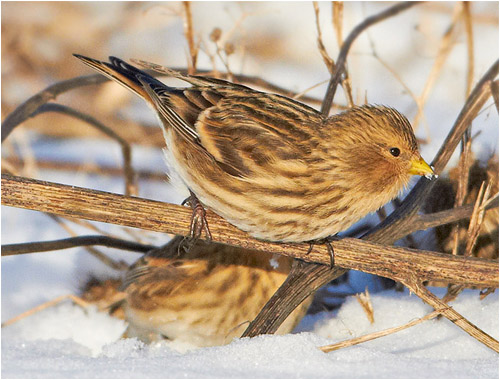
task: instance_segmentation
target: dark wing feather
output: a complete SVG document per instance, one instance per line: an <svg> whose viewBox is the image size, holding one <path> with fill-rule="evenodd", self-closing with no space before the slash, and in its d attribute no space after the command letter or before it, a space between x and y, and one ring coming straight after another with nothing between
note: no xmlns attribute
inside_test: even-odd
<svg viewBox="0 0 500 380"><path fill-rule="evenodd" d="M166 121L168 125L175 129L177 133L184 137L188 141L199 143L199 137L193 128L193 126L188 124L174 109L170 103L171 96L170 89L164 85L158 86L150 82L148 77L147 77L141 75L137 77L143 86L161 117Z"/></svg>

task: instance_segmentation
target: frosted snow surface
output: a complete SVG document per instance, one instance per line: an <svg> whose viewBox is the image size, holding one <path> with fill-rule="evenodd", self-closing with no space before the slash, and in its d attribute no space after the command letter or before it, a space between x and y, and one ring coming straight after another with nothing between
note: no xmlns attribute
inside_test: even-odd
<svg viewBox="0 0 500 380"><path fill-rule="evenodd" d="M296 330L300 332L283 336L265 336L237 339L225 346L204 348L191 348L168 342L148 346L134 339L118 339L125 326L123 322L91 309L86 314L78 307L68 303L43 311L2 330L2 377L7 378L143 378L379 378L498 378L498 356L446 319L428 321L398 333L369 342L325 354L318 347L402 324L431 312L430 308L415 296L390 290L372 295L375 323L371 326L355 297L349 298L336 314L325 312L306 317ZM476 291L467 290L452 304L454 308L486 332L498 339L498 291L480 302ZM443 296L443 289L437 289L437 294Z"/></svg>

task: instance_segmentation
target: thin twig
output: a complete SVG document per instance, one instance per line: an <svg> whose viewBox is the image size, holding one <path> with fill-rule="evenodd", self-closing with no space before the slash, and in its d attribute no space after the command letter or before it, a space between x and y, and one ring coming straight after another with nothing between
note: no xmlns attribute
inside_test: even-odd
<svg viewBox="0 0 500 380"><path fill-rule="evenodd" d="M499 109L499 85L498 81L494 81L492 82L491 83L491 93L494 100L495 105L498 113Z"/></svg>
<svg viewBox="0 0 500 380"><path fill-rule="evenodd" d="M97 227L85 220L82 220L69 217L63 217L49 213L44 213L53 220L67 232L67 233L73 237L77 237L77 233L67 224L68 221L73 223L78 224L102 234L102 235L106 236L104 232L100 231ZM100 261L105 265L113 269L120 270L125 269L126 264L122 261L117 261L108 256L92 246L88 246L84 248L93 256Z"/></svg>
<svg viewBox="0 0 500 380"><path fill-rule="evenodd" d="M465 219L470 218L474 210L474 205L467 205L458 207L430 214L418 214L416 215L411 233L421 230L424 230ZM487 201L489 202L485 208L485 210L496 208L499 206L498 199L498 194Z"/></svg>
<svg viewBox="0 0 500 380"><path fill-rule="evenodd" d="M9 135L15 127L29 118L31 114L37 110L42 105L56 98L57 96L70 90L84 86L99 84L107 81L109 79L100 74L93 74L95 75L82 76L59 82L48 87L47 88L31 97L9 114L2 123L1 130L1 141L3 142Z"/></svg>
<svg viewBox="0 0 500 380"><path fill-rule="evenodd" d="M20 320L37 313L48 308L56 305L68 299L69 299L79 306L86 309L90 304L79 297L69 294L71 295L66 295L60 296L54 299L37 306L8 320L1 324L2 328L17 322Z"/></svg>
<svg viewBox="0 0 500 380"><path fill-rule="evenodd" d="M105 176L114 176L118 177L123 175L123 169L118 167L110 166L103 166L88 162L84 163L79 163L56 161L41 159L37 159L37 165L38 169L52 170L74 172L83 172L89 174L99 174ZM146 170L135 170L136 177L141 180L147 180L167 182L169 181L167 174L162 172L157 172ZM23 163L19 158L11 156L2 158L2 172L5 173L4 168L14 174L13 170L17 171Z"/></svg>
<svg viewBox="0 0 500 380"><path fill-rule="evenodd" d="M335 70L331 77L326 94L322 103L321 112L323 115L327 116L331 108L332 104L338 84L340 83L345 70L345 66L348 53L353 43L362 32L371 26L388 18L396 15L404 11L413 6L420 4L420 2L416 1L414 2L407 2L399 3L373 16L369 17L353 29L344 42L335 63Z"/></svg>
<svg viewBox="0 0 500 380"><path fill-rule="evenodd" d="M403 330L414 326L423 322L434 318L438 316L441 312L436 310L423 317L409 322L404 325L392 328L369 334L337 343L323 346L319 347L319 349L326 353L343 348L352 346L369 341L392 334L396 333Z"/></svg>
<svg viewBox="0 0 500 380"><path fill-rule="evenodd" d="M155 246L142 244L112 237L97 235L88 235L49 241L2 245L1 250L2 256L7 256L39 252L53 251L77 247L98 245L113 248L144 253L156 248Z"/></svg>
<svg viewBox="0 0 500 380"><path fill-rule="evenodd" d="M138 190L134 180L135 176L132 166L131 149L130 144L110 128L105 125L90 115L83 113L70 107L55 103L47 103L42 105L34 112L29 117L34 117L41 113L52 112L62 113L75 118L81 120L97 129L120 144L122 151L125 181L125 194L130 195L137 195Z"/></svg>

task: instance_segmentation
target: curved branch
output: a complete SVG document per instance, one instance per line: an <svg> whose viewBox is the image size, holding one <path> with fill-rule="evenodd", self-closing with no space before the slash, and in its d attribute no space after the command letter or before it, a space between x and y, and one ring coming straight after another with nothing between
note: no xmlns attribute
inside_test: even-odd
<svg viewBox="0 0 500 380"><path fill-rule="evenodd" d="M75 88L91 85L99 84L107 81L108 79L100 74L93 74L95 75L82 76L59 82L48 87L47 88L31 97L19 106L5 118L1 126L1 141L3 142L10 134L14 128L26 120L42 105L54 99L59 95Z"/></svg>
<svg viewBox="0 0 500 380"><path fill-rule="evenodd" d="M67 106L55 103L47 103L40 106L35 112L30 115L30 118L46 112L55 112L65 114L67 115L83 121L99 130L109 137L116 141L120 144L124 163L125 185L125 194L130 195L137 195L137 188L134 183L134 178L135 176L131 161L131 148L129 143L114 131L93 117Z"/></svg>
<svg viewBox="0 0 500 380"><path fill-rule="evenodd" d="M3 142L18 125L29 119L34 112L41 106L56 98L60 95L73 89L90 85L97 85L109 81L108 78L100 74L94 74L92 75L82 76L58 82L46 88L28 99L7 116L2 123L1 128L1 141ZM294 97L297 93L273 84L258 77L243 75L233 75L238 81L252 83L279 93L289 97ZM321 103L319 99L307 96L300 97L304 102ZM196 74L211 74L212 70L198 70ZM161 76L165 74L145 70L150 74L154 76ZM179 71L185 74L187 70L180 68L172 68L176 71Z"/></svg>
<svg viewBox="0 0 500 380"><path fill-rule="evenodd" d="M353 43L361 33L371 26L388 18L398 14L422 2L416 1L414 2L407 2L399 3L377 14L367 18L352 30L342 45L341 49L335 63L335 69L331 77L326 94L323 101L321 109L321 113L327 117L330 109L335 95L336 89L340 82L345 71L345 66L348 53Z"/></svg>

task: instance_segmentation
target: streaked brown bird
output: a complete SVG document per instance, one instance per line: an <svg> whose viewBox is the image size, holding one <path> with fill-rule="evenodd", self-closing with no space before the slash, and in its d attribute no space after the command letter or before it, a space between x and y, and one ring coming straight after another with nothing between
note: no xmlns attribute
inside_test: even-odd
<svg viewBox="0 0 500 380"><path fill-rule="evenodd" d="M179 255L183 242L183 237L175 237L167 244L146 254L130 266L123 279L113 278L100 279L92 275L81 288L81 298L116 318L125 320L129 325L123 337L136 337L147 343L164 340L172 340L200 347L226 344L241 334L283 282L290 271L292 259L267 253L199 240L192 245L188 252ZM305 314L312 300L312 296L307 299L286 319L276 333L283 334L291 332Z"/></svg>
<svg viewBox="0 0 500 380"><path fill-rule="evenodd" d="M147 343L164 339L175 340L195 346L209 346L227 344L235 337L239 337L286 278L290 270L292 259L282 256L275 256L264 252L232 247L216 243L199 240L185 253L179 256L178 251L183 238L178 236L165 246L147 254L132 265L126 275L122 289L126 294L123 308L128 327L125 336L136 337ZM312 298L310 298L305 301L286 319L277 332L281 334L290 333L306 312Z"/></svg>
<svg viewBox="0 0 500 380"><path fill-rule="evenodd" d="M167 147L167 158L176 173L199 201L234 225L258 239L281 242L302 242L323 239L347 228L367 214L376 210L396 196L408 182L411 175L432 175L433 171L421 157L411 125L403 115L389 107L367 105L353 108L331 117L325 117L314 109L283 96L256 91L245 86L217 79L186 75L143 61L133 61L142 66L189 82L192 87L176 88L167 86L143 71L115 57L110 57L109 63L74 55L88 65L142 97L155 110L163 129Z"/></svg>

